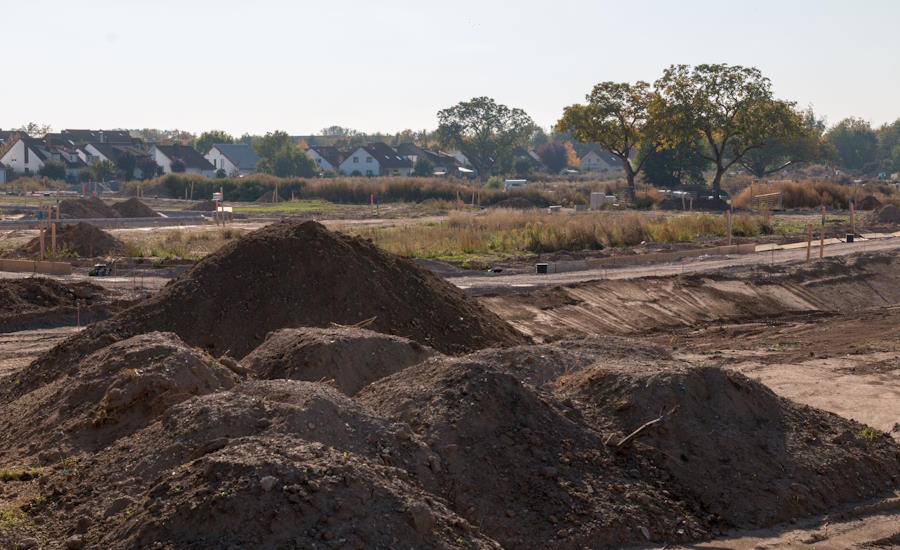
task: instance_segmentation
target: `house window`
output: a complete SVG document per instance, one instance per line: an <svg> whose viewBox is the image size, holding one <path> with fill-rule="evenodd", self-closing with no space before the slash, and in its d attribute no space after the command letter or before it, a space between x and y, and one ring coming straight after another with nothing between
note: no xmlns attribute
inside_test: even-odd
<svg viewBox="0 0 900 550"><path fill-rule="evenodd" d="M24 147L24 164L29 164L29 149L26 145L26 147Z"/></svg>
<svg viewBox="0 0 900 550"><path fill-rule="evenodd" d="M367 176L371 176L373 175L373 171L371 170L366 170L366 174Z"/></svg>
<svg viewBox="0 0 900 550"><path fill-rule="evenodd" d="M358 163L359 161L358 157L356 156L354 156L353 159L353 163Z"/></svg>
<svg viewBox="0 0 900 550"><path fill-rule="evenodd" d="M372 161L372 157L366 157L366 163L371 163Z"/></svg>

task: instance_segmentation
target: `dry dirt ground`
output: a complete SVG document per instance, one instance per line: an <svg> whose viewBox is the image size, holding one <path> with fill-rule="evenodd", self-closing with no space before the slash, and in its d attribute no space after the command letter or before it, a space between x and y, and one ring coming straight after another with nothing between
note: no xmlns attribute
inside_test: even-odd
<svg viewBox="0 0 900 550"><path fill-rule="evenodd" d="M41 473L0 484L0 540L50 548L145 546L160 540L163 548L239 546L253 540L271 547L549 547L621 547L649 540L657 547L718 537L695 548L890 548L900 540L900 469L899 428L900 261L892 244L877 253L843 255L807 266L795 263L710 264L729 269L656 277L570 281L564 285L475 283L480 305L443 281L316 226L288 224L271 228L215 254L155 298L78 334L29 366L29 360L76 331L67 329L20 332L0 337L0 464L41 464ZM262 305L329 312L320 319L261 317L261 333L227 352L197 335L196 327L226 322L230 340ZM366 259L368 266L309 273L274 253L294 246L289 258L323 257L329 249L335 267ZM246 298L237 279L257 281L276 266L300 278L265 279L268 292ZM416 310L407 327L405 310L379 306L366 285L377 277L381 291L396 287L394 302ZM362 320L393 337L332 324L335 319L345 325ZM336 355L364 370L331 373ZM473 327L482 327L489 343L469 349ZM456 318L471 334L452 347ZM265 332L298 323L327 328L331 328ZM479 349L525 342L523 335L548 344ZM348 291L316 305L325 292L346 287ZM212 287L230 308L206 300ZM297 292L306 283L325 285L314 292ZM523 334L514 337L501 327L503 320ZM407 359L384 363L401 352Z"/></svg>

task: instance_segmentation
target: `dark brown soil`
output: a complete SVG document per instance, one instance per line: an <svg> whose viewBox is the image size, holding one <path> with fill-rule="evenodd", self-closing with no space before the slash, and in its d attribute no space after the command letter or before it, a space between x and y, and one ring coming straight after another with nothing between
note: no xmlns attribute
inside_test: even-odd
<svg viewBox="0 0 900 550"><path fill-rule="evenodd" d="M135 197L131 197L125 201L113 204L111 208L117 213L118 217L125 218L147 218L158 217L157 212L152 209Z"/></svg>
<svg viewBox="0 0 900 550"><path fill-rule="evenodd" d="M891 204L889 204L881 207L874 211L869 219L870 223L891 224L889 225L900 224L900 208Z"/></svg>
<svg viewBox="0 0 900 550"><path fill-rule="evenodd" d="M60 224L57 228L57 256L75 256L88 258L106 256L121 253L124 247L123 243L108 233L97 227L86 222ZM36 237L15 251L16 255L32 257L40 256L40 237ZM49 233L45 238L45 258L49 257L51 243Z"/></svg>
<svg viewBox="0 0 900 550"><path fill-rule="evenodd" d="M489 207L494 208L529 209L538 208L538 205L527 199L520 197L513 197L494 203Z"/></svg>
<svg viewBox="0 0 900 550"><path fill-rule="evenodd" d="M0 279L0 317L47 311L66 306L74 306L76 299L80 300L84 303L91 303L103 299L105 293L103 288L87 282L62 283L52 279L41 277L30 277L19 279Z"/></svg>
<svg viewBox="0 0 900 550"><path fill-rule="evenodd" d="M89 198L65 199L61 201L59 205L61 217L69 219L110 218L115 218L119 217L118 212L98 198L94 197Z"/></svg>
<svg viewBox="0 0 900 550"><path fill-rule="evenodd" d="M300 328L296 329L281 329L270 334L263 343L240 362L258 378L326 381L342 392L351 396L370 383L434 356L437 352L412 340L356 328Z"/></svg>
<svg viewBox="0 0 900 550"><path fill-rule="evenodd" d="M876 198L872 195L867 195L856 204L856 209L861 210L868 211L875 210L882 206L881 202Z"/></svg>

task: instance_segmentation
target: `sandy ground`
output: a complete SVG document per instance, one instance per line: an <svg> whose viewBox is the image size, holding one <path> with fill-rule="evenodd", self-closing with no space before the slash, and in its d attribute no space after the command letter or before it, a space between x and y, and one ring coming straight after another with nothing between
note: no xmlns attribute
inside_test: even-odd
<svg viewBox="0 0 900 550"><path fill-rule="evenodd" d="M12 374L25 367L39 355L64 339L81 329L73 327L63 327L59 328L33 330L0 334L0 377Z"/></svg>

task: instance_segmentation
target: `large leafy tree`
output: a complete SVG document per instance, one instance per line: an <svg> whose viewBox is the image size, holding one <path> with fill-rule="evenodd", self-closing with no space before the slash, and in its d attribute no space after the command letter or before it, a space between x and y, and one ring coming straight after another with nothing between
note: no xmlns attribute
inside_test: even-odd
<svg viewBox="0 0 900 550"><path fill-rule="evenodd" d="M66 165L61 161L48 159L38 171L39 175L55 180L66 180Z"/></svg>
<svg viewBox="0 0 900 550"><path fill-rule="evenodd" d="M557 132L566 132L579 142L599 144L621 162L631 193L634 193L636 175L640 173L651 151L655 148L659 139L657 126L651 121L650 110L655 94L648 83L639 81L635 83L600 82L586 97L588 104L576 104L565 108L563 115L556 125ZM641 147L644 143L649 145L642 154Z"/></svg>
<svg viewBox="0 0 900 550"><path fill-rule="evenodd" d="M196 149L205 155L211 149L213 145L218 143L227 144L231 144L235 142L234 137L224 131L218 130L205 131L197 138L196 145Z"/></svg>
<svg viewBox="0 0 900 550"><path fill-rule="evenodd" d="M708 147L697 151L714 165L715 175L712 184L714 195L719 196L722 178L731 166L742 161L749 152L763 148L768 143L780 140L788 141L801 134L802 128L792 104L774 98L769 80L757 68L717 64L704 64L692 68L686 65L672 65L655 84L660 100L653 105L654 118L659 124L668 145L683 143L694 145L698 134Z"/></svg>
<svg viewBox="0 0 900 550"><path fill-rule="evenodd" d="M53 130L49 124L43 124L32 122L30 122L16 129L15 131L27 134L28 136L35 137L41 137Z"/></svg>
<svg viewBox="0 0 900 550"><path fill-rule="evenodd" d="M826 139L836 150L838 164L846 169L855 170L861 170L876 161L878 149L878 140L875 132L867 121L851 117L841 121L826 134Z"/></svg>
<svg viewBox="0 0 900 550"><path fill-rule="evenodd" d="M518 146L526 146L534 131L534 123L524 110L505 106L488 97L476 97L469 101L461 102L454 106L438 112L438 138L443 146L456 148L463 153L478 172L481 178L485 179L494 169L510 159L512 151Z"/></svg>
<svg viewBox="0 0 900 550"><path fill-rule="evenodd" d="M539 146L535 150L535 152L541 160L541 161L550 171L555 173L560 171L567 167L568 163L568 151L564 143L558 142L550 142Z"/></svg>
<svg viewBox="0 0 900 550"><path fill-rule="evenodd" d="M644 179L654 185L666 187L674 187L682 185L697 185L705 183L704 171L708 169L710 162L695 151L702 147L702 143L696 144L696 148L686 143L679 143L672 146L648 151L649 145L643 145L641 155L648 155L644 169Z"/></svg>
<svg viewBox="0 0 900 550"><path fill-rule="evenodd" d="M135 169L137 166L137 158L132 154L128 152L125 152L119 156L115 163L118 170L123 174L123 178L127 181L133 179Z"/></svg>
<svg viewBox="0 0 900 550"><path fill-rule="evenodd" d="M894 171L900 170L900 118L892 123L883 126L877 131L878 143L878 157L884 167L889 170Z"/></svg>
<svg viewBox="0 0 900 550"><path fill-rule="evenodd" d="M317 171L317 167L314 160L293 143L292 139L286 132L277 131L268 133L257 141L254 145L260 160L257 166L257 171L281 177L313 177Z"/></svg>
<svg viewBox="0 0 900 550"><path fill-rule="evenodd" d="M798 130L792 136L768 139L762 147L748 151L746 155L740 160L740 164L749 172L757 178L762 178L780 171L788 167L799 163L812 161L823 156L821 144L825 128L825 120L816 117L811 108L807 108L804 112L796 112L792 115L798 118L793 122Z"/></svg>

